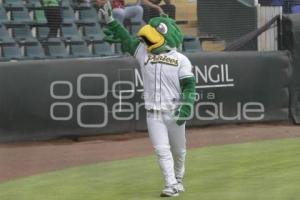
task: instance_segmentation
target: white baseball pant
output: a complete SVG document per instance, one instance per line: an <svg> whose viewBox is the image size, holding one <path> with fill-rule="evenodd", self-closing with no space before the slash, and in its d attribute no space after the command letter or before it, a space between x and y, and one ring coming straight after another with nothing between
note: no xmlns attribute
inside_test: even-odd
<svg viewBox="0 0 300 200"><path fill-rule="evenodd" d="M159 164L163 175L166 186L172 185L177 183L176 177L182 179L184 175L185 169L186 144L185 129L185 124L178 126L173 116L173 111L147 111L147 123L149 135L151 141L155 151L158 157Z"/></svg>

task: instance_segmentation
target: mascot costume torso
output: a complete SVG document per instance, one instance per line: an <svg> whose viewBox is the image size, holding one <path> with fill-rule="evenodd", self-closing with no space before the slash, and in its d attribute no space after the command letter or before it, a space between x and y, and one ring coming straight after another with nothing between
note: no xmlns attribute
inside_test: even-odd
<svg viewBox="0 0 300 200"><path fill-rule="evenodd" d="M143 26L139 31L136 36L131 36L123 26L112 17L112 9L108 0L99 11L106 24L104 32L107 36L103 39L110 43L121 43L122 52L127 52L136 58L141 68L143 79L145 107L147 111L147 125L150 139L158 157L165 183L165 187L160 196L178 196L184 189L182 182L185 170L186 141L185 134L185 120L191 116L195 95L195 79L189 59L178 51L181 47L183 39L183 34L176 24L174 20L165 15L158 17L152 18L147 25Z"/></svg>

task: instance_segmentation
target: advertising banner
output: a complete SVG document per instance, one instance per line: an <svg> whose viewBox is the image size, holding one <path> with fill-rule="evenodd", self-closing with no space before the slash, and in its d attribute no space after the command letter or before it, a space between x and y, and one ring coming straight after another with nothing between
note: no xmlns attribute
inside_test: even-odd
<svg viewBox="0 0 300 200"><path fill-rule="evenodd" d="M132 90L134 81L134 68L136 64L134 59L122 58L115 58L105 59L101 59L82 59L35 61L21 62L0 63L0 93L1 97L0 106L0 141L46 139L60 137L71 137L91 135L96 135L104 133L112 134L113 133L128 132L134 129L134 121L117 120L125 114L120 112L118 106L121 100L119 96L125 94L119 94L119 90ZM132 91L129 95L133 96Z"/></svg>
<svg viewBox="0 0 300 200"><path fill-rule="evenodd" d="M42 140L61 137L72 137L107 134L113 134L141 130L146 130L144 102L143 101L143 79L138 64L134 58L129 57L77 59L14 62L0 63L0 142L27 140ZM188 122L187 126L196 126L235 123L244 123L274 121L284 121L289 120L289 92L288 87L291 74L290 58L287 52L271 52L267 53L251 52L225 52L223 53L195 53L187 55L194 66L194 72L197 84L197 91L195 107L192 120Z"/></svg>

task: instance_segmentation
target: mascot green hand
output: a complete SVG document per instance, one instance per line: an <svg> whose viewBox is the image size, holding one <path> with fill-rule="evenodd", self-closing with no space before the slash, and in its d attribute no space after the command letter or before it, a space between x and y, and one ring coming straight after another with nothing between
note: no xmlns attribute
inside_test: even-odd
<svg viewBox="0 0 300 200"><path fill-rule="evenodd" d="M130 35L126 28L114 19L112 15L112 9L109 1L107 1L102 8L99 9L99 13L106 24L104 31L105 35L104 40L110 43L121 43L122 52L126 52L134 56L139 59L136 54L140 45L142 44L146 45L147 53L149 59L163 54L172 51L180 50L182 43L183 39L183 35L181 31L174 20L163 14L159 17L155 17L150 20L148 24L144 26L138 31L137 36ZM177 110L174 117L177 119L177 124L180 125L184 124L185 120L189 118L191 114L195 96L195 80L194 76L188 76L186 77L180 78L181 99L180 106L177 106ZM144 60L140 62L145 62Z"/></svg>

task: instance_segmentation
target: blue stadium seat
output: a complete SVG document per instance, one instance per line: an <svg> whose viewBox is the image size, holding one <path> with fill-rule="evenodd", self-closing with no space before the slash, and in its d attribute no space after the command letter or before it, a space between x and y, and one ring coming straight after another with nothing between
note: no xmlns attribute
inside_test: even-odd
<svg viewBox="0 0 300 200"><path fill-rule="evenodd" d="M95 56L101 56L99 57L107 56L111 56L115 55L113 51L112 52L112 48L108 43L104 42L92 42L88 45L90 45L92 49L92 54Z"/></svg>
<svg viewBox="0 0 300 200"><path fill-rule="evenodd" d="M86 23L95 22L99 21L98 15L96 9L93 7L86 6L82 6L77 8L78 16L78 22L82 23Z"/></svg>
<svg viewBox="0 0 300 200"><path fill-rule="evenodd" d="M11 10L11 18L12 22L17 23L32 23L33 21L30 16L27 8L18 8L20 9L15 9Z"/></svg>
<svg viewBox="0 0 300 200"><path fill-rule="evenodd" d="M73 0L61 0L61 5L63 8L67 8L71 7L73 2L71 1Z"/></svg>
<svg viewBox="0 0 300 200"><path fill-rule="evenodd" d="M58 38L50 38L49 40L45 41L42 42L42 46L43 46L46 57L51 58L68 58L69 56L69 55L65 46L63 42Z"/></svg>
<svg viewBox="0 0 300 200"><path fill-rule="evenodd" d="M21 0L3 0L3 5L8 8L12 7L13 8L19 8L24 7L24 4L22 3L25 3Z"/></svg>
<svg viewBox="0 0 300 200"><path fill-rule="evenodd" d="M72 23L76 21L76 20L73 8L69 7L64 8L62 9L63 21L65 23Z"/></svg>
<svg viewBox="0 0 300 200"><path fill-rule="evenodd" d="M62 38L67 41L78 41L82 39L77 27L78 26L74 23L64 23L62 26L61 31L62 29Z"/></svg>
<svg viewBox="0 0 300 200"><path fill-rule="evenodd" d="M6 10L3 8L1 4L0 5L0 22L1 24L4 23L10 22L9 21L7 18Z"/></svg>
<svg viewBox="0 0 300 200"><path fill-rule="evenodd" d="M47 38L48 37L49 29L47 26L37 26L36 29L36 38L39 40L43 40Z"/></svg>
<svg viewBox="0 0 300 200"><path fill-rule="evenodd" d="M26 6L29 7L34 8L41 7L41 1L39 0L27 0L27 2Z"/></svg>
<svg viewBox="0 0 300 200"><path fill-rule="evenodd" d="M26 43L22 46L24 49L24 57L27 59L44 59L45 57L44 51L40 43L38 42L29 42L31 43Z"/></svg>
<svg viewBox="0 0 300 200"><path fill-rule="evenodd" d="M0 42L3 43L15 43L15 42L10 36L5 26L1 24L0 25Z"/></svg>
<svg viewBox="0 0 300 200"><path fill-rule="evenodd" d="M82 33L84 40L91 41L102 41L104 36L104 34L101 29L99 24L94 22L95 23L87 23L80 25L80 29L82 30Z"/></svg>
<svg viewBox="0 0 300 200"><path fill-rule="evenodd" d="M37 42L36 38L33 37L32 34L31 30L29 25L23 24L19 24L17 25L13 25L8 28L12 30L12 36L16 41L21 42Z"/></svg>
<svg viewBox="0 0 300 200"><path fill-rule="evenodd" d="M6 44L1 44L1 58L9 60L19 60L25 58L22 55L21 50L17 44L18 43L4 43Z"/></svg>
<svg viewBox="0 0 300 200"><path fill-rule="evenodd" d="M199 39L197 37L189 36L185 36L183 40L183 47L182 47L184 52L198 52L202 50L201 47Z"/></svg>
<svg viewBox="0 0 300 200"><path fill-rule="evenodd" d="M91 57L92 55L88 47L87 48L87 44L83 41L73 41L69 43L68 42L69 48L69 52L70 56L75 57Z"/></svg>

